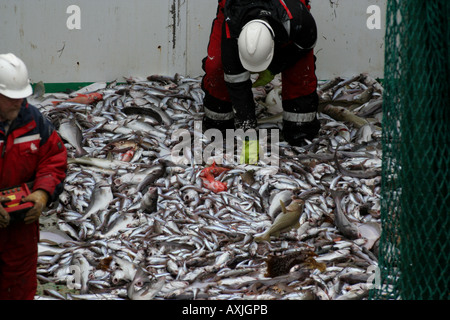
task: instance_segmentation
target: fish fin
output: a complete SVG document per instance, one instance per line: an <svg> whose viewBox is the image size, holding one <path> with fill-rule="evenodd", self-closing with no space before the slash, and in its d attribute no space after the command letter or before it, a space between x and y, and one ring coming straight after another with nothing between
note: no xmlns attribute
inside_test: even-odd
<svg viewBox="0 0 450 320"><path fill-rule="evenodd" d="M342 189L338 189L334 190L330 189L329 192L332 197L336 199L337 198L341 199L345 194L345 191Z"/></svg>
<svg viewBox="0 0 450 320"><path fill-rule="evenodd" d="M283 201L283 200L280 199L280 203L281 207L283 213L286 214L287 212L285 205Z"/></svg>
<svg viewBox="0 0 450 320"><path fill-rule="evenodd" d="M113 161L114 159L114 158L111 152L108 152L106 159L110 161Z"/></svg>
<svg viewBox="0 0 450 320"><path fill-rule="evenodd" d="M305 267L309 268L310 269L317 269L321 272L325 272L326 270L326 264L324 263L318 262L312 257L307 257L305 263Z"/></svg>

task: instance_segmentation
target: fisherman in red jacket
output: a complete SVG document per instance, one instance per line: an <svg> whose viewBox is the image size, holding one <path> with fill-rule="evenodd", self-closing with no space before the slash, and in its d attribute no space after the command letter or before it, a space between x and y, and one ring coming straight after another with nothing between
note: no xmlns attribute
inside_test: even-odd
<svg viewBox="0 0 450 320"><path fill-rule="evenodd" d="M313 139L321 128L316 116L318 107L317 80L315 73L315 58L313 51L317 38L317 29L314 19L310 13L309 0L219 0L217 15L213 23L206 57L203 61L203 68L205 72L201 86L205 92L203 130L215 128L223 132L227 129L255 129L257 125L252 87L265 85L271 81L277 73L281 73L282 81L283 133L284 139L292 145L303 145L306 139ZM252 84L250 73L259 73L259 78Z"/></svg>
<svg viewBox="0 0 450 320"><path fill-rule="evenodd" d="M31 202L32 206L21 219L13 212L9 213L5 210L7 203L12 199L0 193L0 300L33 300L37 287L37 279L36 275L39 237L39 217L46 206L57 199L62 190L67 168L67 150L51 123L33 106L28 104L25 98L32 94L32 89L29 82L27 69L23 61L12 54L1 54L0 59L0 190L10 188L27 183L31 185L30 194L21 202Z"/></svg>

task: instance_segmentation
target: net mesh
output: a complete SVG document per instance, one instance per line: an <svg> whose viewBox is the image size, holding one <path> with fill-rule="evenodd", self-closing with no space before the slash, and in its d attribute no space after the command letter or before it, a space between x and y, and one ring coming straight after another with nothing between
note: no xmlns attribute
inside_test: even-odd
<svg viewBox="0 0 450 320"><path fill-rule="evenodd" d="M373 299L449 299L450 259L450 233L449 194L448 189L450 178L449 137L449 55L448 48L449 34L450 0L389 0L387 4L384 99L383 104L383 164L381 206L382 232L379 255L379 279L369 296Z"/></svg>

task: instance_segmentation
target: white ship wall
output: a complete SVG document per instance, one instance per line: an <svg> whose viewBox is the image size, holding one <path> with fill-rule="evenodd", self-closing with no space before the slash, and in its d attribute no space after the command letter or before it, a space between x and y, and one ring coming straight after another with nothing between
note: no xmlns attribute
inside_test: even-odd
<svg viewBox="0 0 450 320"><path fill-rule="evenodd" d="M26 62L32 82L59 83L109 81L127 76L147 76L151 74L172 75L176 73L193 77L202 75L201 61L205 54L212 22L215 16L217 5L217 0L27 0L0 0L0 53L14 52ZM316 49L318 78L325 80L337 76L349 76L366 71L373 76L383 78L385 21L386 0L312 0L312 12L318 24L319 37ZM375 10L367 12L369 8L380 8L380 15ZM368 20L376 28L370 29L367 25Z"/></svg>

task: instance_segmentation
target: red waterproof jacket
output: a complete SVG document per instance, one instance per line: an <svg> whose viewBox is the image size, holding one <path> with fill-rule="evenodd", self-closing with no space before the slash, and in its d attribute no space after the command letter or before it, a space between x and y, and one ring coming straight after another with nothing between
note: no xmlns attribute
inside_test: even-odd
<svg viewBox="0 0 450 320"><path fill-rule="evenodd" d="M33 182L33 191L39 189L47 191L50 196L50 201L56 200L63 188L63 181L66 177L67 163L67 151L62 141L51 122L43 116L37 108L27 103L25 98L18 116L11 124L7 134L0 122L0 189L8 188L24 183Z"/></svg>

